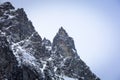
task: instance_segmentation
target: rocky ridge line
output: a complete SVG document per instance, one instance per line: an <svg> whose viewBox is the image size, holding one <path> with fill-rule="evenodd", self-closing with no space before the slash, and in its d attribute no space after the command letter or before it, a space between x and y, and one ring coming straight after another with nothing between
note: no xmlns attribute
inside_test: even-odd
<svg viewBox="0 0 120 80"><path fill-rule="evenodd" d="M60 28L53 41L53 43L51 43L48 39L44 38L43 40L35 30L30 20L28 20L27 16L23 9L24 8L18 9L16 10L11 4L10 2L7 2L0 5L0 66L0 80L100 80L96 75L92 73L88 66L81 60L77 53L77 51L75 48L74 41L66 32L62 27Z"/></svg>

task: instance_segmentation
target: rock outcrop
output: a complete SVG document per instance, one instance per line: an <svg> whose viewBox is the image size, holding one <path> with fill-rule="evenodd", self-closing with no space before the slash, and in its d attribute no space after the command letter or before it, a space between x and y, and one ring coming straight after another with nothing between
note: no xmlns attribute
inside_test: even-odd
<svg viewBox="0 0 120 80"><path fill-rule="evenodd" d="M69 36L65 30L61 27L55 37L52 43L51 42L51 41L45 38L42 41L42 39L38 33L35 30L32 24L32 23L27 17L26 13L25 13L23 8L18 9L16 10L12 5L10 2L6 2L0 5L0 80L100 80L95 74L91 72L90 68L82 61L77 53L77 50L75 49L74 40L70 37Z"/></svg>

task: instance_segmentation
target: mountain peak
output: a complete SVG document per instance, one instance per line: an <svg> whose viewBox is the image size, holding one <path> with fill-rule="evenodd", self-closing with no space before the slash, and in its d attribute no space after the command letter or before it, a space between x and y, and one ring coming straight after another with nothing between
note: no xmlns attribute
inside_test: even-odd
<svg viewBox="0 0 120 80"><path fill-rule="evenodd" d="M17 9L15 10L13 6L12 6L10 2L7 2L0 5L0 80L100 80L97 76L93 74L89 68L80 58L77 53L77 51L75 48L74 41L72 37L69 37L69 36L63 27L60 28L52 43L48 39L44 38L43 41L39 34L35 31L34 26L33 26L31 21L28 19L26 14L23 8Z"/></svg>
<svg viewBox="0 0 120 80"><path fill-rule="evenodd" d="M58 32L58 35L64 36L68 36L68 35L64 28L63 29L62 25Z"/></svg>
<svg viewBox="0 0 120 80"><path fill-rule="evenodd" d="M15 9L11 3L10 2L6 2L0 5L0 9L4 9L7 10L11 9Z"/></svg>

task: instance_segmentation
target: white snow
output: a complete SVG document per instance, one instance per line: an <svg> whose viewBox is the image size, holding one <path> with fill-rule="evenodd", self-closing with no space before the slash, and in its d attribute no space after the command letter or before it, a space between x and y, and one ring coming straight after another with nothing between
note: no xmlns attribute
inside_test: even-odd
<svg viewBox="0 0 120 80"><path fill-rule="evenodd" d="M15 12L17 10L11 9L10 8L10 12Z"/></svg>
<svg viewBox="0 0 120 80"><path fill-rule="evenodd" d="M46 61L42 61L41 59L42 65L43 63L43 68L41 68L42 73L46 67L47 62Z"/></svg>
<svg viewBox="0 0 120 80"><path fill-rule="evenodd" d="M27 50L24 50L21 46L16 43L14 43L11 47L13 51L13 52L17 59L19 63L19 67L21 64L30 65L35 65L35 63L34 63L36 60L33 55L30 54L25 51Z"/></svg>
<svg viewBox="0 0 120 80"><path fill-rule="evenodd" d="M5 37L6 33L4 32L3 32L0 30L1 35L4 35Z"/></svg>
<svg viewBox="0 0 120 80"><path fill-rule="evenodd" d="M8 15L8 19L11 19L15 17L16 16L10 15Z"/></svg>
<svg viewBox="0 0 120 80"><path fill-rule="evenodd" d="M33 37L36 32L31 33L33 34L27 39L29 40Z"/></svg>
<svg viewBox="0 0 120 80"><path fill-rule="evenodd" d="M80 78L84 80L84 77L82 77Z"/></svg>
<svg viewBox="0 0 120 80"><path fill-rule="evenodd" d="M50 51L52 48L51 46L45 46L46 49Z"/></svg>
<svg viewBox="0 0 120 80"><path fill-rule="evenodd" d="M21 42L13 43L12 41L11 45L11 49L13 52L13 53L15 56L18 62L18 66L23 66L21 65L29 66L29 67L34 69L39 73L41 73L41 69L43 71L40 67L41 63L39 63L39 61L35 58L33 54L34 54L34 51L31 50L31 47L29 52L28 49L25 49L25 46L29 44L30 44L30 39L29 41L30 38L34 33L28 38L20 41ZM46 62L43 67L44 70L46 64ZM22 46L20 45L21 43L25 45ZM8 39L9 44L10 42L10 40Z"/></svg>
<svg viewBox="0 0 120 80"><path fill-rule="evenodd" d="M57 69L56 65L55 67L54 65L54 71L58 70Z"/></svg>
<svg viewBox="0 0 120 80"><path fill-rule="evenodd" d="M8 80L6 77L4 80Z"/></svg>
<svg viewBox="0 0 120 80"><path fill-rule="evenodd" d="M71 50L75 53L76 53L76 50L74 49Z"/></svg>
<svg viewBox="0 0 120 80"><path fill-rule="evenodd" d="M4 15L8 16L8 19L11 19L15 17L14 15L8 14L6 13L9 11L5 11L4 14Z"/></svg>
<svg viewBox="0 0 120 80"><path fill-rule="evenodd" d="M24 65L34 69L39 73L41 73L41 70L43 72L46 66L46 64L44 61L43 68L39 67L41 66L41 62L40 64L37 59L32 55L34 54L31 54L32 52L30 54L28 51L18 44L19 43L25 41L23 40L17 43L12 43L11 47L14 55L15 55L16 58L18 62L18 66L20 66ZM33 53L34 53L35 52L33 52ZM44 74L43 75L44 77Z"/></svg>
<svg viewBox="0 0 120 80"><path fill-rule="evenodd" d="M72 78L65 76L63 76L64 80L77 80L79 79Z"/></svg>
<svg viewBox="0 0 120 80"><path fill-rule="evenodd" d="M12 27L13 26L10 26L6 28L6 30Z"/></svg>
<svg viewBox="0 0 120 80"><path fill-rule="evenodd" d="M58 78L62 78L59 80L64 80L62 79L67 80L79 80L75 78L71 78L64 75L56 75L60 77Z"/></svg>
<svg viewBox="0 0 120 80"><path fill-rule="evenodd" d="M6 36L6 33L0 30L0 36Z"/></svg>
<svg viewBox="0 0 120 80"><path fill-rule="evenodd" d="M52 57L50 57L46 60L48 61L52 61L53 60Z"/></svg>

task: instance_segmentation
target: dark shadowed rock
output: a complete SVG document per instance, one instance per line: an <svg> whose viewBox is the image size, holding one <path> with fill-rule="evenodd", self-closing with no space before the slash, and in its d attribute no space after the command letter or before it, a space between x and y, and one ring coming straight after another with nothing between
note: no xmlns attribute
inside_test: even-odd
<svg viewBox="0 0 120 80"><path fill-rule="evenodd" d="M11 9L15 9L10 2L6 2L0 5L0 9L8 10Z"/></svg>
<svg viewBox="0 0 120 80"><path fill-rule="evenodd" d="M7 2L1 5L0 6L0 13L1 11L0 20L0 80L33 80L38 79L40 78L38 72L36 70L24 65L18 66L20 65L18 60L16 56L18 54L14 54L16 50L18 49L20 49L16 47L21 47L29 51L33 51L27 46L31 45L30 47L32 48L34 45L34 48L38 47L38 44L35 45L35 43L29 43L31 42L29 41L34 42L38 41L40 45L41 43L41 38L40 36L36 36L38 35L36 31L34 29L31 22L27 19L27 15L25 13L23 9L21 9L15 10L11 3ZM15 50L13 49L17 49ZM35 53L34 55L36 55ZM34 41L35 40L37 41ZM19 55L20 57L20 54Z"/></svg>
<svg viewBox="0 0 120 80"><path fill-rule="evenodd" d="M72 38L70 37L69 36L65 30L61 27L55 37L53 41L53 47L52 45L54 57L55 58L54 63L56 64L54 64L57 68L56 70L56 74L60 76L63 75L67 76L74 79L85 80L99 80L98 76L97 78L96 75L92 73L88 66L81 60L77 53L77 50L75 48L74 42Z"/></svg>
<svg viewBox="0 0 120 80"><path fill-rule="evenodd" d="M35 30L33 26L31 21L28 19L26 14L23 8L19 9L16 10L11 4L10 2L7 2L0 5L0 80L100 80L95 74L91 72L90 68L82 61L77 53L77 51L75 48L74 42L73 38L69 36L65 30L61 27L56 35L53 40L53 43L49 42L51 41L45 38L42 41L42 39L38 33Z"/></svg>
<svg viewBox="0 0 120 80"><path fill-rule="evenodd" d="M52 47L54 51L56 51L56 53L58 56L67 57L78 57L77 52L75 48L74 42L72 38L68 36L68 35L64 29L62 28L64 27L61 27L55 37L53 41L53 46ZM56 50L56 49L57 49L58 50Z"/></svg>

